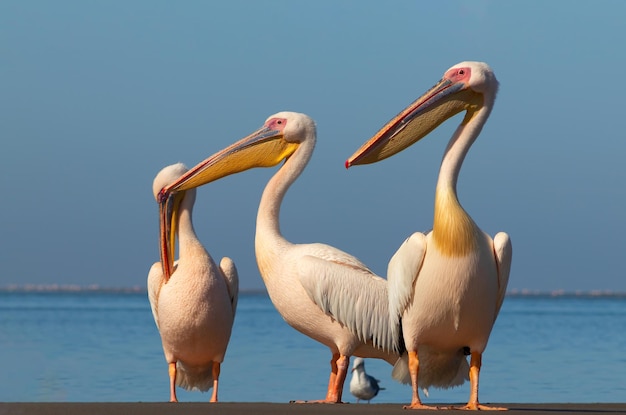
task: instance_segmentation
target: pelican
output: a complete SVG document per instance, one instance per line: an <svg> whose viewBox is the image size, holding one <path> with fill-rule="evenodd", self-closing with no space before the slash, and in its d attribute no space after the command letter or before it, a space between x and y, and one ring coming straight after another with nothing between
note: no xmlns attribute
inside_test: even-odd
<svg viewBox="0 0 626 415"><path fill-rule="evenodd" d="M195 200L195 190L179 192L161 203L161 262L154 263L150 270L147 283L149 299L155 322L160 333L165 358L168 363L170 383L170 402L177 402L176 387L206 391L213 387L211 402L217 402L220 367L225 355L234 320L238 297L238 275L233 261L225 256L218 267L196 236L192 222L192 211ZM167 167L160 171L153 182L153 192L157 201L162 201L159 197L162 188L176 180L188 170L183 164L178 163ZM177 235L180 253L178 261L173 263L174 254L173 243Z"/></svg>
<svg viewBox="0 0 626 415"><path fill-rule="evenodd" d="M392 364L399 362L400 341L390 338L392 332L399 333L399 328L392 331L389 327L387 283L385 279L378 277L356 258L328 245L318 243L308 244L295 244L286 240L280 232L279 213L282 201L289 187L300 175L311 158L316 142L316 127L314 121L306 115L292 112L281 112L267 118L262 128L203 161L178 180L164 189L162 196L167 197L179 191L194 188L226 176L256 167L271 167L284 160L284 164L270 180L264 189L258 210L256 229L255 248L258 267L272 302L285 321L295 329L325 345L332 351L331 372L325 399L311 402L328 403L340 403L351 356L381 358ZM306 219L304 211L301 218Z"/></svg>
<svg viewBox="0 0 626 415"><path fill-rule="evenodd" d="M361 400L367 400L368 403L377 395L379 391L386 389L379 386L379 380L366 373L364 359L358 357L354 360L352 372L353 374L349 385L351 394L357 398L357 404Z"/></svg>
<svg viewBox="0 0 626 415"><path fill-rule="evenodd" d="M467 365L466 354L470 355L469 376L471 392L468 402L462 409L506 409L486 407L478 402L478 387L482 356L494 323L503 302L510 272L512 249L509 236L501 231L493 239L481 230L459 203L456 190L457 179L464 157L479 134L493 107L498 87L495 75L487 64L478 62L463 62L450 68L439 82L390 121L346 161L346 167L377 162L397 153L424 137L447 119L462 111L466 111L465 116L448 143L441 165L435 193L434 220L432 231L427 234L417 232L411 235L393 256L388 266L390 328L400 318L407 353L412 389L411 409L424 409L418 393L418 386L427 387L431 381L421 375L425 362L433 372L446 372L450 382L434 384L440 387L454 386L464 381ZM422 358L423 354L430 355L427 363Z"/></svg>

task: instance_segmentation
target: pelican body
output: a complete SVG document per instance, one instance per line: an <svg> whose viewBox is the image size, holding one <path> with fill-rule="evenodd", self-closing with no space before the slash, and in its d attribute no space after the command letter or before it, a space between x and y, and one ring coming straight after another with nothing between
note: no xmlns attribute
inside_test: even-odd
<svg viewBox="0 0 626 415"><path fill-rule="evenodd" d="M192 222L192 211L195 200L195 189L174 194L161 205L161 248L170 247L177 236L180 254L177 262L173 263L174 252L161 252L162 261L156 263L151 267L148 277L148 294L154 318L161 337L165 358L169 365L170 387L170 401L177 402L176 386L204 391L213 388L211 402L218 402L218 379L231 334L238 297L238 276L234 263L228 258L224 257L218 267L196 236ZM176 180L188 170L181 163L165 167L155 178L153 186L154 195L158 201L161 189ZM162 221L166 218L172 222L166 224Z"/></svg>
<svg viewBox="0 0 626 415"><path fill-rule="evenodd" d="M352 377L349 385L351 394L357 398L357 404L361 400L367 400L368 403L377 395L379 391L386 389L379 386L379 380L366 373L364 359L358 357L354 360L352 372Z"/></svg>
<svg viewBox="0 0 626 415"><path fill-rule="evenodd" d="M392 364L399 360L400 342L389 337L400 329L390 330L387 302L388 294L386 281L376 275L357 259L333 247L322 244L295 244L286 240L280 232L279 213L282 201L289 187L302 173L314 150L316 139L316 127L314 121L303 113L281 112L268 118L262 128L203 161L164 190L166 195L196 187L223 177L255 167L271 167L285 160L283 165L267 184L262 195L257 216L255 248L258 267L272 302L285 321L295 329L329 347L332 354L331 369L326 398L316 402L333 403L341 402L343 387L348 370L350 356L381 358Z"/></svg>
<svg viewBox="0 0 626 415"><path fill-rule="evenodd" d="M436 187L433 230L427 234L417 232L410 236L393 256L388 267L390 327L394 327L393 322L401 319L413 391L411 409L427 408L419 399L418 387L448 387L462 384L467 378L468 368L471 387L470 399L464 409L505 409L486 407L478 402L478 382L482 356L504 298L510 272L512 249L509 236L501 231L493 239L481 230L459 203L456 190L457 179L465 155L479 134L489 115L494 104L498 85L495 75L487 64L478 62L463 62L447 70L443 79L394 118L346 161L346 167L376 162L391 156L421 139L450 117L462 111L466 111L465 117L450 140L444 154ZM431 373L439 373L437 381L421 374L427 366ZM471 355L469 369L465 354Z"/></svg>

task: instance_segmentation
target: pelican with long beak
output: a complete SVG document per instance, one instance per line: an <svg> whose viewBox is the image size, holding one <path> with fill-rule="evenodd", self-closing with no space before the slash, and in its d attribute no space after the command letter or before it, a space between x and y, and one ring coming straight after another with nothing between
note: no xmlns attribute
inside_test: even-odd
<svg viewBox="0 0 626 415"><path fill-rule="evenodd" d="M399 340L391 338L391 333L399 333L399 328L391 330L387 303L388 297L386 280L377 276L356 258L328 245L320 244L295 244L286 240L280 232L279 215L281 203L289 187L300 175L309 161L316 143L316 127L314 121L306 115L292 112L281 112L268 118L262 128L203 161L161 192L162 201L178 193L235 173L257 167L271 167L284 160L284 164L267 184L262 195L257 216L255 247L258 267L272 302L285 321L295 329L329 347L332 354L331 371L325 400L315 402L340 403L351 355L381 359L393 364L400 360Z"/></svg>
<svg viewBox="0 0 626 415"><path fill-rule="evenodd" d="M153 191L161 209L160 220L161 260L151 267L148 277L148 294L153 316L161 337L165 358L169 366L170 388L170 402L177 402L176 386L204 391L214 388L210 402L218 402L218 379L231 334L238 298L238 273L231 258L224 257L218 266L207 252L195 234L192 222L192 211L195 200L195 190L181 191L164 200L160 198L162 188L174 182L188 170L180 163L166 167L158 173L153 183ZM173 262L176 237L180 252L178 261Z"/></svg>
<svg viewBox="0 0 626 415"><path fill-rule="evenodd" d="M464 62L450 68L439 82L390 121L346 161L346 167L377 162L397 153L424 137L447 119L464 110L465 116L450 140L443 156L435 193L434 224L430 234L415 233L406 240L390 261L388 269L390 328L400 319L407 352L412 389L411 409L424 409L418 393L418 387L425 387L422 374L424 363L450 374L450 385L457 384L467 365L465 354L470 354L469 378L471 386L470 399L463 409L505 409L484 406L479 403L478 388L482 356L505 295L511 266L512 250L509 236L502 232L492 238L481 230L459 203L456 190L457 178L466 153L481 131L493 107L498 86L495 75L487 64L478 62ZM439 357L427 363L420 357L425 353ZM434 386L448 387L445 383Z"/></svg>

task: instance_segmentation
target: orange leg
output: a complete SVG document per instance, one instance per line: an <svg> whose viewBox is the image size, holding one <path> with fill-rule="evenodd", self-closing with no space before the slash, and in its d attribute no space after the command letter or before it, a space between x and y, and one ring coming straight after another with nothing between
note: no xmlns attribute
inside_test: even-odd
<svg viewBox="0 0 626 415"><path fill-rule="evenodd" d="M349 356L340 355L335 365L337 372L334 383L331 390L329 384L329 390L327 395L326 402L331 403L342 403L341 399L342 397L343 388L347 375L349 363Z"/></svg>
<svg viewBox="0 0 626 415"><path fill-rule="evenodd" d="M331 369L328 385L326 397L324 400L299 400L291 401L291 403L327 403L329 400L336 381L337 375L337 363L336 363L340 356L338 353L332 355L332 357L330 361Z"/></svg>
<svg viewBox="0 0 626 415"><path fill-rule="evenodd" d="M178 402L176 394L176 362L172 362L168 364L168 369L170 381L170 402Z"/></svg>
<svg viewBox="0 0 626 415"><path fill-rule="evenodd" d="M340 355L339 353L334 353L330 361L331 367L331 372L328 385L326 398L323 400L301 401L291 401L291 403L342 403L341 400L345 379L347 375L349 361L349 357Z"/></svg>
<svg viewBox="0 0 626 415"><path fill-rule="evenodd" d="M479 377L482 361L482 354L478 352L471 352L470 371L470 383L471 391L469 400L467 404L459 409L472 410L507 410L507 408L485 406L480 404L478 399Z"/></svg>
<svg viewBox="0 0 626 415"><path fill-rule="evenodd" d="M411 378L412 386L412 401L410 405L402 407L405 409L429 409L431 410L440 408L424 405L421 401L419 395L418 379L419 369L419 361L417 351L410 351L408 355L409 357L409 370Z"/></svg>
<svg viewBox="0 0 626 415"><path fill-rule="evenodd" d="M330 363L331 367L331 371L325 401L326 402L330 401L333 391L334 390L338 372L337 362L340 358L340 353L333 353Z"/></svg>
<svg viewBox="0 0 626 415"><path fill-rule="evenodd" d="M212 370L213 382L213 389L212 396L210 400L210 402L218 402L218 381L221 369L220 362L213 362Z"/></svg>

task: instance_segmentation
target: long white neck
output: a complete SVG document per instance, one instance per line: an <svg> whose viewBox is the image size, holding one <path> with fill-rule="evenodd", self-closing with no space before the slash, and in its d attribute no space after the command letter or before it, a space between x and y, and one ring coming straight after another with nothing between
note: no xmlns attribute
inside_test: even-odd
<svg viewBox="0 0 626 415"><path fill-rule="evenodd" d="M177 229L178 235L179 253L179 257L184 257L193 244L194 246L200 243L195 232L192 221L192 214L196 196L195 193L195 189L190 191L187 191L179 207L180 211L178 217L178 225Z"/></svg>
<svg viewBox="0 0 626 415"><path fill-rule="evenodd" d="M441 165L436 189L434 214L433 235L439 248L443 253L452 256L465 255L475 247L475 239L478 229L474 222L461 206L458 200L456 187L459 174L463 161L469 149L480 133L491 111L493 100L485 103L482 107L472 114L468 114L456 130L448 144Z"/></svg>
<svg viewBox="0 0 626 415"><path fill-rule="evenodd" d="M285 195L290 186L300 175L308 163L314 150L315 142L315 136L311 139L305 139L295 152L289 157L275 175L270 180L263 191L257 215L256 234L257 256L258 256L260 244L264 250L271 249L278 244L289 244L281 234L279 222L280 208Z"/></svg>
<svg viewBox="0 0 626 415"><path fill-rule="evenodd" d="M447 188L453 190L456 195L456 189L457 181L462 164L469 149L480 133L489 115L491 108L484 106L475 113L469 120L465 119L458 127L451 138L446 149L440 168L437 189L442 188Z"/></svg>

